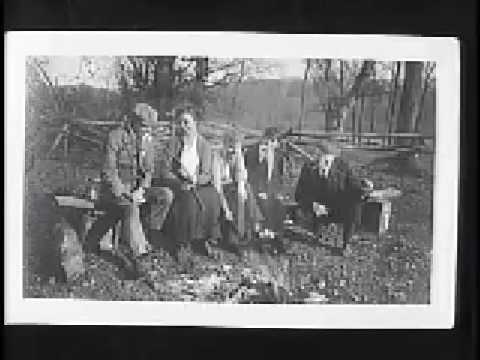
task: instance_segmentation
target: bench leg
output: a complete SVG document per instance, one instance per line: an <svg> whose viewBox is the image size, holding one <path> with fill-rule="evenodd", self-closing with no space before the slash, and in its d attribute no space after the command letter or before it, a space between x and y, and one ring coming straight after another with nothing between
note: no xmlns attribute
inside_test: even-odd
<svg viewBox="0 0 480 360"><path fill-rule="evenodd" d="M118 221L117 221L114 227L114 234L113 239L114 237L113 246L115 251L117 251L119 247L120 233L121 235L122 227L122 221L120 220Z"/></svg>
<svg viewBox="0 0 480 360"><path fill-rule="evenodd" d="M388 231L390 226L391 212L391 202L386 200L385 200L381 202L381 209L379 223L379 235L383 235L386 231Z"/></svg>

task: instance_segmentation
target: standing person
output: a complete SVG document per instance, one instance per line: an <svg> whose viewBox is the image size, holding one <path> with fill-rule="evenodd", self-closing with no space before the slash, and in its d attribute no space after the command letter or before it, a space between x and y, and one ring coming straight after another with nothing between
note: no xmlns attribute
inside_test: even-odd
<svg viewBox="0 0 480 360"><path fill-rule="evenodd" d="M278 157L275 152L279 145L277 135L278 131L274 128L266 128L264 138L254 145L249 147L246 152L245 161L253 191L256 195L260 209L265 219L264 223L266 227L277 232L281 231L283 227L283 221L286 215L286 210L279 199L279 197L282 193L282 188L279 180L280 178L279 174Z"/></svg>
<svg viewBox="0 0 480 360"><path fill-rule="evenodd" d="M164 161L160 169L161 175L159 180L159 186L168 186L174 192L174 200L170 211L167 217L163 233L174 243L174 251L178 251L179 247L183 245L188 245L203 255L208 255L206 241L219 239L221 235L220 230L220 220L221 206L219 196L213 184L212 153L211 147L205 138L198 133L195 113L190 107L186 106L175 111L175 122L177 130L167 155L168 161Z"/></svg>
<svg viewBox="0 0 480 360"><path fill-rule="evenodd" d="M100 250L99 241L119 220L122 220L122 227L121 240L130 246L131 251L134 257L140 256L148 253L151 248L146 238L146 225L150 226L152 222L147 219L141 219L140 214L145 212L140 209L145 206L147 198L151 203L171 202L170 189L150 189L152 177L154 156L152 145L148 141L142 142L142 128L149 123L145 119L129 109L123 114L121 126L111 131L108 137L104 167L102 173L102 185L96 207L105 212L95 223L87 233L85 243L87 250L98 253Z"/></svg>
<svg viewBox="0 0 480 360"><path fill-rule="evenodd" d="M231 217L238 219L238 201L244 201L244 206L245 234L252 234L260 230L261 224L264 220L264 218L258 204L249 181L249 175L245 165L245 161L243 151L240 146L241 156L235 153L235 147L242 143L242 136L237 132L233 132L224 138L225 157L226 159L230 177L229 181L224 185L225 196L232 211ZM229 231L231 227L225 226L225 232L224 239L238 243L240 239L232 240L236 237ZM239 192L238 184L240 180L243 184L244 188Z"/></svg>

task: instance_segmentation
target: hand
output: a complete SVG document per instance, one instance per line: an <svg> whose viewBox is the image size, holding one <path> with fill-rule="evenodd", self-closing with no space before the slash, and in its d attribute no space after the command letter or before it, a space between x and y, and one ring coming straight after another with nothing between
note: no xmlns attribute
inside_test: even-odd
<svg viewBox="0 0 480 360"><path fill-rule="evenodd" d="M225 209L225 216L226 220L231 221L233 220L233 215L230 209Z"/></svg>
<svg viewBox="0 0 480 360"><path fill-rule="evenodd" d="M362 190L366 191L370 191L373 190L374 186L373 182L371 180L367 179L362 179L361 183L362 185Z"/></svg>
<svg viewBox="0 0 480 360"><path fill-rule="evenodd" d="M313 202L313 211L314 213L317 217L325 215L328 215L328 211L325 205L321 204L320 204L317 202Z"/></svg>
<svg viewBox="0 0 480 360"><path fill-rule="evenodd" d="M177 170L179 171L178 172L182 177L187 178L188 178L188 175L186 171L182 168L181 168Z"/></svg>
<svg viewBox="0 0 480 360"><path fill-rule="evenodd" d="M144 195L145 191L142 187L139 188L133 191L132 196L132 201L135 203L144 203L145 201Z"/></svg>
<svg viewBox="0 0 480 360"><path fill-rule="evenodd" d="M193 182L193 180L191 176L185 169L181 168L179 170L179 174L185 179L190 182Z"/></svg>
<svg viewBox="0 0 480 360"><path fill-rule="evenodd" d="M367 179L362 179L362 186L361 191L362 189L362 196L361 194L362 199L365 199L369 197L370 193L374 190L374 186L373 182Z"/></svg>
<svg viewBox="0 0 480 360"><path fill-rule="evenodd" d="M194 186L195 185L185 182L184 181L181 185L181 190L186 191L190 191Z"/></svg>

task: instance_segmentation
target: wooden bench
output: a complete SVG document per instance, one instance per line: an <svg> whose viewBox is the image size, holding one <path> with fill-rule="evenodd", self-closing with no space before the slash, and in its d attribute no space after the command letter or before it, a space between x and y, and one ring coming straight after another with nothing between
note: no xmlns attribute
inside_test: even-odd
<svg viewBox="0 0 480 360"><path fill-rule="evenodd" d="M371 191L362 206L361 223L367 232L374 232L381 236L390 229L391 221L392 206L391 201L395 198L399 197L402 193L400 190L392 188L386 188L388 189L375 190Z"/></svg>
<svg viewBox="0 0 480 360"><path fill-rule="evenodd" d="M64 208L72 208L81 212L82 216L80 232L79 236L81 241L84 242L88 231L98 216L103 214L105 212L95 209L95 204L92 200L68 195L55 195L55 199L59 207ZM107 236L112 236L112 242L113 250L118 250L120 236L122 224L120 219L115 225L104 237L101 241L105 241Z"/></svg>

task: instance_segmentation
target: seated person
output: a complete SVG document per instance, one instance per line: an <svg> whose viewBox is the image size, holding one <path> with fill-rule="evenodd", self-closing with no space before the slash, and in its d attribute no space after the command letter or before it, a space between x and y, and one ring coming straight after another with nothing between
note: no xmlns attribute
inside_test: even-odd
<svg viewBox="0 0 480 360"><path fill-rule="evenodd" d="M97 204L97 208L106 212L93 225L87 234L85 243L87 250L99 252L100 248L99 244L100 240L118 221L122 219L122 241L130 245L132 251L135 256L146 254L150 247L146 239L144 230L150 226L162 226L152 222L150 217L139 218L141 213L145 214L145 207L148 207L153 215L153 219L158 218L158 207L168 207L172 200L172 192L167 188L150 188L153 168L153 150L148 141L142 143L141 127L146 125L143 118L131 111L127 111L123 118L122 126L112 131L109 135L106 150L106 157L102 177L103 182L101 188Z"/></svg>
<svg viewBox="0 0 480 360"><path fill-rule="evenodd" d="M307 216L312 217L314 216L315 203L326 206L327 215L324 219L324 221L335 223L342 223L344 234L344 247L355 231L355 229L359 222L359 212L362 199L368 190L364 186L364 181L355 175L349 165L342 157L327 153L320 156L317 162L306 162L303 166L299 178L295 192L295 200L299 203L300 207Z"/></svg>
<svg viewBox="0 0 480 360"><path fill-rule="evenodd" d="M165 222L163 234L168 240L176 253L181 245L190 245L193 249L207 255L206 240L220 239L220 216L221 208L219 196L213 184L212 157L212 151L208 142L197 131L196 121L194 112L190 108L186 107L176 111L175 117L176 131L171 143L170 148L166 153L159 170L161 176L154 180L155 185L162 186L167 186L174 192L174 200Z"/></svg>

